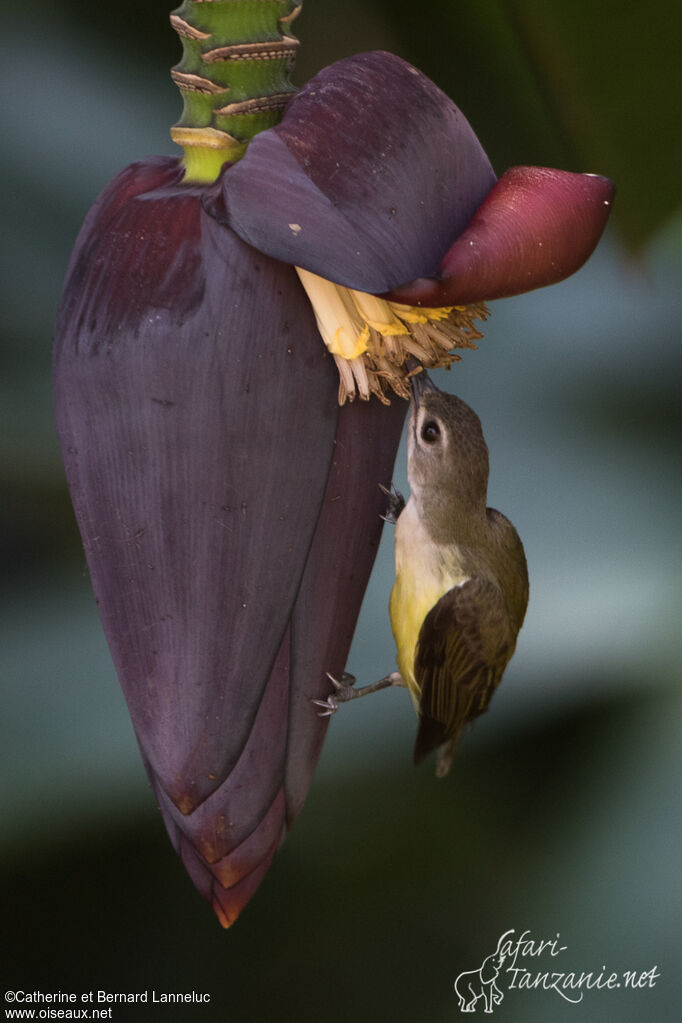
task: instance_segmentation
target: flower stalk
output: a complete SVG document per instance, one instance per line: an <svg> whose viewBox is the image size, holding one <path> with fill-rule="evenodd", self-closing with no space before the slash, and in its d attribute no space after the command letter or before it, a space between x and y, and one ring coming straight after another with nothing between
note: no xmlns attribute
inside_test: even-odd
<svg viewBox="0 0 682 1023"><path fill-rule="evenodd" d="M240 160L254 135L278 123L284 106L296 90L289 79L299 42L290 32L291 23L301 10L301 4L294 0L187 0L170 16L171 24L180 37L183 49L182 59L170 72L184 99L181 119L171 128L171 138L184 149L185 181L206 184L217 178L224 163Z"/></svg>

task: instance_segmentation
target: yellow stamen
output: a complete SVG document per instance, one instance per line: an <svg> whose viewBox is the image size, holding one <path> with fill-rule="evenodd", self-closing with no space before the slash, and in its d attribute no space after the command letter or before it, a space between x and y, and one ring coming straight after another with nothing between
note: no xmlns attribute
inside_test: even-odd
<svg viewBox="0 0 682 1023"><path fill-rule="evenodd" d="M331 352L350 360L358 357L365 351L369 333L349 296L348 291L308 271L296 268L298 274L311 302L316 318L318 328L326 345Z"/></svg>
<svg viewBox="0 0 682 1023"><path fill-rule="evenodd" d="M412 307L399 303L388 303L401 319L408 323L418 323L422 324L431 321L436 321L447 319L453 310L455 308L461 311L467 307L442 307L438 308L420 307Z"/></svg>
<svg viewBox="0 0 682 1023"><path fill-rule="evenodd" d="M383 403L388 403L387 390L391 390L401 397L410 397L404 361L409 354L429 368L449 365L461 357L452 352L452 348L475 348L474 340L482 336L474 325L476 319L486 320L488 313L484 304L435 308L414 307L381 299L373 295L343 287L310 272L295 267L313 308L319 331L339 370L339 405L359 395L365 401L374 393Z"/></svg>
<svg viewBox="0 0 682 1023"><path fill-rule="evenodd" d="M349 293L358 312L365 322L384 337L400 336L409 333L408 328L398 318L393 311L392 304L369 294L348 289Z"/></svg>

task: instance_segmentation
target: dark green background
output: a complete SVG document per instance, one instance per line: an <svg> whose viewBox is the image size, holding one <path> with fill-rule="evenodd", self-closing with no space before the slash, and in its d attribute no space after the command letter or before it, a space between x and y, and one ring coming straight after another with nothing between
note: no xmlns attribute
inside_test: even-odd
<svg viewBox="0 0 682 1023"><path fill-rule="evenodd" d="M2 277L0 355L0 542L4 561L0 634L4 934L3 985L27 990L208 991L210 1007L114 1009L113 1019L448 1021L459 1018L452 982L462 970L475 969L511 927L566 944L560 959L537 961L538 970L661 970L654 990L588 992L579 1006L548 992L508 991L493 1018L509 1022L673 1020L680 1010L680 727L678 390L681 256L678 5L550 0L306 2L295 30L304 42L295 78L301 83L328 61L364 49L389 48L417 64L460 103L499 171L518 162L606 173L619 185L613 221L589 265L563 285L495 304L484 342L439 383L459 392L480 413L491 452L491 502L513 518L525 543L531 575L531 605L514 660L490 712L463 744L450 779L443 783L409 764L415 719L405 693L389 692L345 709L335 718L305 811L252 903L232 931L222 932L173 853L150 795L97 618L59 460L52 418L49 375L51 327L68 256L81 220L98 191L126 163L152 152L173 152L167 133L181 106L166 69L180 57L162 0L122 0L114 6L26 0L18 13L3 15ZM394 656L386 608L392 578L391 537L385 537L348 666L364 682L392 668ZM395 480L405 486L405 452L400 453Z"/></svg>

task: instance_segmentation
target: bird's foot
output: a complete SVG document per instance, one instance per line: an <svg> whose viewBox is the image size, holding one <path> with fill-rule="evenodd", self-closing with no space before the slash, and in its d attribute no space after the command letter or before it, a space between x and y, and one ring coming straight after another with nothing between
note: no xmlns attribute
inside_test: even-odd
<svg viewBox="0 0 682 1023"><path fill-rule="evenodd" d="M405 500L402 494L396 488L392 482L390 490L381 484L379 484L379 488L388 497L386 513L380 516L385 522L392 524L396 524L398 518L405 506Z"/></svg>
<svg viewBox="0 0 682 1023"><path fill-rule="evenodd" d="M358 695L358 691L354 689L356 679L353 675L346 672L342 673L341 678L337 679L327 671L326 676L332 682L335 691L325 700L313 699L311 702L323 709L318 714L319 717L330 716L337 711L340 703L347 702Z"/></svg>
<svg viewBox="0 0 682 1023"><path fill-rule="evenodd" d="M327 672L327 677L333 685L335 691L325 700L314 699L310 701L322 709L318 713L320 717L330 716L337 711L340 704L369 694L394 685L403 687L405 684L400 673L396 671L374 683L357 689L353 686L356 681L355 677L344 672L339 680Z"/></svg>

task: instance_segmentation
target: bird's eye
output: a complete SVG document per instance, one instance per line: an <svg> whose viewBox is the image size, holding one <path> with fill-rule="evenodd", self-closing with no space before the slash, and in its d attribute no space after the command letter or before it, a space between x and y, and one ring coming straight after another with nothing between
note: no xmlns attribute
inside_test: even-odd
<svg viewBox="0 0 682 1023"><path fill-rule="evenodd" d="M423 425L421 431L421 436L424 441L429 444L433 444L440 438L441 432L440 428L437 422L433 420L427 420Z"/></svg>

